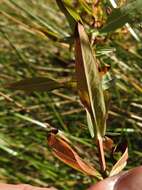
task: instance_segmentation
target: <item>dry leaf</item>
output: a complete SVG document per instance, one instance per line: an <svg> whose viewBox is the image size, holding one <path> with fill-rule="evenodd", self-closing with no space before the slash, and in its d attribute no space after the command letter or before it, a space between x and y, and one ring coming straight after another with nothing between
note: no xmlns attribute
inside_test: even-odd
<svg viewBox="0 0 142 190"><path fill-rule="evenodd" d="M112 139L106 136L103 138L103 144L104 150L106 150L111 151L113 147L114 142L113 141Z"/></svg>
<svg viewBox="0 0 142 190"><path fill-rule="evenodd" d="M50 134L48 137L48 144L52 149L53 154L62 161L73 168L82 172L85 174L92 176L98 177L99 176L100 178L100 175L96 169L95 169L89 164L82 160L78 154L76 152L65 140L58 137L55 134L51 133Z"/></svg>
<svg viewBox="0 0 142 190"><path fill-rule="evenodd" d="M121 157L112 168L112 169L109 176L112 176L117 174L121 171L122 171L125 166L126 166L128 157L128 148L126 144L123 144L123 152Z"/></svg>

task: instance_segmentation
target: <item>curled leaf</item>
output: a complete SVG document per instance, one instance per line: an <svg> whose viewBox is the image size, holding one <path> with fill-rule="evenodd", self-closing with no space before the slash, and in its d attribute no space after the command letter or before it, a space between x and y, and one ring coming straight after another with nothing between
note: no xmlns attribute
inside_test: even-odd
<svg viewBox="0 0 142 190"><path fill-rule="evenodd" d="M112 168L112 170L110 172L110 176L111 176L118 174L121 170L122 172L122 169L126 166L128 157L128 148L126 144L123 144L122 156L120 158Z"/></svg>
<svg viewBox="0 0 142 190"><path fill-rule="evenodd" d="M51 133L50 134L48 137L48 144L51 149L52 149L52 153L59 159L63 162L77 170L78 170L86 174L91 176L100 177L100 175L96 169L94 168L89 164L82 160L78 154L76 152L65 140L58 137L55 134Z"/></svg>

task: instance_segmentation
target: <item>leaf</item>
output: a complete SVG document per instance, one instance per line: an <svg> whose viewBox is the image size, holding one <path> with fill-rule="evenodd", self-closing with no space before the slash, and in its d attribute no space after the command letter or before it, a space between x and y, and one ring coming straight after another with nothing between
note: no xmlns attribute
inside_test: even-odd
<svg viewBox="0 0 142 190"><path fill-rule="evenodd" d="M91 133L92 137L95 137L95 131L98 138L104 136L106 128L105 117L106 119L106 111L103 93L101 77L100 78L99 74L96 58L94 57L92 49L87 35L82 24L78 23L76 28L75 35L76 35L75 42L75 54L76 68L77 86L79 95L82 103L88 111L89 113L94 127L91 129Z"/></svg>
<svg viewBox="0 0 142 190"><path fill-rule="evenodd" d="M107 151L111 151L113 147L114 143L112 139L106 136L105 136L103 140L103 148Z"/></svg>
<svg viewBox="0 0 142 190"><path fill-rule="evenodd" d="M141 14L142 8L142 1L140 0L135 0L131 1L128 1L130 2L120 8L117 8L113 10L111 14L108 18L106 25L99 31L102 32L110 32L116 30L118 28L122 27L125 23L129 22L133 22L133 21L139 13L140 14Z"/></svg>
<svg viewBox="0 0 142 190"><path fill-rule="evenodd" d="M93 15L93 13L92 8L84 1L86 0L79 0L79 2L84 9L89 15Z"/></svg>
<svg viewBox="0 0 142 190"><path fill-rule="evenodd" d="M94 131L93 133L94 129L94 126L92 122L92 120L90 114L86 108L86 110L87 124L89 131L91 136L94 137Z"/></svg>
<svg viewBox="0 0 142 190"><path fill-rule="evenodd" d="M79 21L81 22L81 18L77 11L76 12L73 6L72 8L72 2L69 0L64 0L65 4L66 7L69 13L74 19L76 22Z"/></svg>
<svg viewBox="0 0 142 190"><path fill-rule="evenodd" d="M103 91L104 91L114 86L115 82L115 78L112 78L110 74L108 73L102 77L102 85ZM105 95L104 94L104 96L105 96Z"/></svg>
<svg viewBox="0 0 142 190"><path fill-rule="evenodd" d="M87 163L81 159L79 155L76 152L76 151L71 148L71 147L65 140L58 137L55 134L51 133L50 134L48 137L48 144L50 148L51 146L52 152L58 159L59 159L63 162L77 170L78 170L88 175L97 177L98 175L100 178L100 175L96 169L95 169Z"/></svg>
<svg viewBox="0 0 142 190"><path fill-rule="evenodd" d="M70 25L71 30L74 32L75 26L77 21L81 21L81 19L78 13L72 8L70 4L65 1L64 3L62 0L56 0L56 2L62 12L63 12L67 19Z"/></svg>
<svg viewBox="0 0 142 190"><path fill-rule="evenodd" d="M128 16L129 15L125 13L125 15L120 8L115 8L117 9L114 9L110 16L109 16L106 24L100 31L100 32L105 33L113 31L121 27L126 23L130 21Z"/></svg>
<svg viewBox="0 0 142 190"><path fill-rule="evenodd" d="M63 84L54 80L50 78L40 77L36 77L38 78L29 78L22 80L21 81L9 84L8 84L5 86L11 89L20 90L29 91L27 92L38 91L50 91L55 89L60 88L65 85L63 85Z"/></svg>
<svg viewBox="0 0 142 190"><path fill-rule="evenodd" d="M102 87L103 91L104 91L110 88L110 86L111 88L114 82L114 79L111 78L111 76L108 71L109 71L110 67L111 66L106 65L108 66L103 66L102 68L98 68L99 70L99 76L101 77L102 83ZM75 78L74 77L64 85L67 87L76 88L77 88L77 82Z"/></svg>
<svg viewBox="0 0 142 190"><path fill-rule="evenodd" d="M122 169L126 166L128 157L128 148L126 144L123 144L124 148L123 146L123 152L121 157L116 163L113 167L111 171L110 172L109 176L112 176L118 174L121 170L122 172Z"/></svg>

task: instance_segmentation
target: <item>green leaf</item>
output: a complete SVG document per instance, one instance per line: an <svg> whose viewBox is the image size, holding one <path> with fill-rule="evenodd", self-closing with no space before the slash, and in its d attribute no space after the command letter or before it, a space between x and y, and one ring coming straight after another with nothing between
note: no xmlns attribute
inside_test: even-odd
<svg viewBox="0 0 142 190"><path fill-rule="evenodd" d="M107 32L110 32L115 30L121 27L126 23L129 22L129 23L133 22L133 21L139 13L140 14L141 14L142 8L142 1L140 0L134 0L132 1L128 1L130 2L125 5L119 8L114 9L111 14L108 18L106 25L99 31L103 33Z"/></svg>
<svg viewBox="0 0 142 190"><path fill-rule="evenodd" d="M87 122L88 127L91 137L94 137L94 128L90 114L86 108L86 112Z"/></svg>
<svg viewBox="0 0 142 190"><path fill-rule="evenodd" d="M95 128L91 129L91 134L93 138L94 136L96 131L97 138L103 137L105 133L106 123L106 111L105 104L102 87L102 83L101 78L99 74L96 58L94 57L92 49L87 35L82 24L78 23L76 28L75 37L76 35L75 42L75 49L76 69L76 73L78 90L80 98L82 102L82 103L88 111L90 115L94 127Z"/></svg>
<svg viewBox="0 0 142 190"><path fill-rule="evenodd" d="M6 85L8 88L18 90L23 90L28 92L37 91L50 91L55 89L60 88L64 86L63 83L58 82L50 78L40 77L36 77L38 78L30 78L26 79L13 83Z"/></svg>
<svg viewBox="0 0 142 190"><path fill-rule="evenodd" d="M104 91L110 88L114 85L114 80L115 82L114 77L113 79L109 73L105 74L102 78L102 85L103 91Z"/></svg>
<svg viewBox="0 0 142 190"><path fill-rule="evenodd" d="M81 19L78 13L72 8L70 3L67 2L69 1L65 2L67 1L63 2L62 0L56 0L56 2L62 12L63 12L67 19L69 23L70 27L72 31L73 32L74 32L75 26L77 21L81 21Z"/></svg>
<svg viewBox="0 0 142 190"><path fill-rule="evenodd" d="M10 139L8 139L8 137L2 134L0 134L0 149L1 149L5 151L13 156L17 156L18 154L19 153L10 148L10 141L9 143Z"/></svg>
<svg viewBox="0 0 142 190"><path fill-rule="evenodd" d="M91 7L83 0L79 0L80 5L81 5L86 12L91 15L93 15L93 12Z"/></svg>
<svg viewBox="0 0 142 190"><path fill-rule="evenodd" d="M118 9L114 9L114 10L111 15L110 15L106 24L106 25L99 31L103 33L108 32L110 32L116 30L118 28L122 27L125 23L129 21L129 17L128 14L125 13L125 15L120 8L116 8Z"/></svg>

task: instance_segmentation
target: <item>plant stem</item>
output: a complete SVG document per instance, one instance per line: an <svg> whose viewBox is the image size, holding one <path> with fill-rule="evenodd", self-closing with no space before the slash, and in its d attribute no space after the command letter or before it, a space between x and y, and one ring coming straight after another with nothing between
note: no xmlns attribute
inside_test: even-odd
<svg viewBox="0 0 142 190"><path fill-rule="evenodd" d="M102 138L98 138L97 141L97 146L98 144L97 148L98 146L99 159L101 170L102 176L104 177L105 172L106 168L105 155L104 154L103 143L103 139Z"/></svg>

